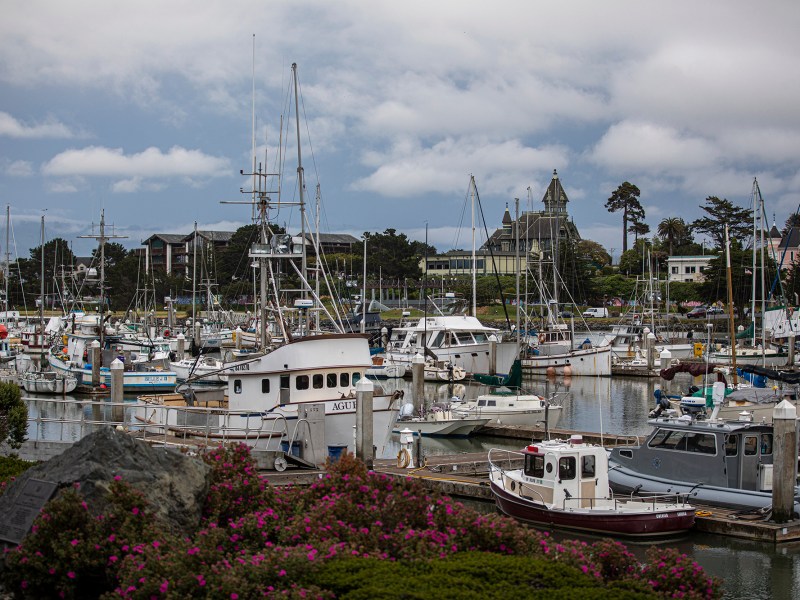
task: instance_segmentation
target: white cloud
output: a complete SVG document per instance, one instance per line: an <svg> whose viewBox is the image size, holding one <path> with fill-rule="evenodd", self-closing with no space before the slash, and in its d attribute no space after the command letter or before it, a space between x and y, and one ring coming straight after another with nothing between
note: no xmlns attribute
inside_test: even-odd
<svg viewBox="0 0 800 600"><path fill-rule="evenodd" d="M111 177L116 176L149 177L163 178L180 176L209 178L230 175L231 168L228 159L210 156L198 150L191 150L179 147L172 147L166 153L155 147L150 147L139 153L126 155L121 148L91 147L80 149L67 150L54 157L42 167L42 172L49 176L65 176L74 175Z"/></svg>
<svg viewBox="0 0 800 600"><path fill-rule="evenodd" d="M0 111L0 137L9 137L19 139L69 139L82 136L72 131L67 125L59 122L54 117L48 117L43 121L38 123L28 124L21 121L6 112Z"/></svg>
<svg viewBox="0 0 800 600"><path fill-rule="evenodd" d="M17 160L12 162L4 162L3 167L3 172L10 177L29 177L33 175L34 171L31 161Z"/></svg>

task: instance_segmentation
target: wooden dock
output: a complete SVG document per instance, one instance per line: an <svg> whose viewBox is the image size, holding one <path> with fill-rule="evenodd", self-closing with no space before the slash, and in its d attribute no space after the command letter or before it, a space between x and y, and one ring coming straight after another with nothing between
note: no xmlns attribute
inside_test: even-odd
<svg viewBox="0 0 800 600"><path fill-rule="evenodd" d="M489 467L486 453L465 453L456 455L430 455L425 457L422 466L411 468L400 468L395 459L380 459L375 461L374 471L395 477L411 477L419 480L425 488L457 499L461 498L494 504L494 499L490 488L488 475ZM696 531L776 544L800 541L800 520L779 524L768 521L770 514L757 511L741 511L693 503L696 509L695 527ZM309 470L289 469L281 473L270 472L262 474L272 485L284 485L288 484L303 485L318 480L323 470ZM583 433L584 439L588 440L592 434Z"/></svg>

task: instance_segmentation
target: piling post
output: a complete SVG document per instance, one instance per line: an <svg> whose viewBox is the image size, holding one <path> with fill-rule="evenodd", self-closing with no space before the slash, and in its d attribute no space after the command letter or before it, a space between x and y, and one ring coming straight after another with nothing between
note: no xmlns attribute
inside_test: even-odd
<svg viewBox="0 0 800 600"><path fill-rule="evenodd" d="M659 355L660 363L660 370L668 369L671 365L672 356L666 345ZM663 390L668 396L670 389L670 382L664 379Z"/></svg>
<svg viewBox="0 0 800 600"><path fill-rule="evenodd" d="M235 346L238 351L242 348L242 330L238 325L234 333L235 339Z"/></svg>
<svg viewBox="0 0 800 600"><path fill-rule="evenodd" d="M795 332L790 332L788 339L788 363L787 361L788 366L794 368L795 360Z"/></svg>
<svg viewBox="0 0 800 600"><path fill-rule="evenodd" d="M360 459L364 462L368 469L372 469L374 465L373 440L374 439L373 422L373 406L374 384L367 377L363 377L356 383L356 441L355 445L356 457Z"/></svg>
<svg viewBox="0 0 800 600"><path fill-rule="evenodd" d="M492 335L489 338L489 375L495 375L497 372L497 340L496 336Z"/></svg>
<svg viewBox="0 0 800 600"><path fill-rule="evenodd" d="M656 337L654 333L651 332L647 334L647 343L646 341L647 349L647 369L652 370L654 366L654 362L655 348Z"/></svg>
<svg viewBox="0 0 800 600"><path fill-rule="evenodd" d="M772 520L777 523L785 523L793 519L794 505L794 484L797 474L797 410L794 405L786 400L782 400L773 411L773 457ZM762 442L762 452L764 451Z"/></svg>
<svg viewBox="0 0 800 600"><path fill-rule="evenodd" d="M124 365L122 361L115 357L109 368L111 372L111 398L112 402L123 402L124 398L123 390L124 388Z"/></svg>
<svg viewBox="0 0 800 600"><path fill-rule="evenodd" d="M99 340L93 340L90 344L89 353L89 357L91 361L92 385L94 388L99 387L100 382L101 353Z"/></svg>
<svg viewBox="0 0 800 600"><path fill-rule="evenodd" d="M199 349L201 344L201 323L198 321L193 324L194 330L194 346Z"/></svg>
<svg viewBox="0 0 800 600"><path fill-rule="evenodd" d="M413 389L412 399L415 415L423 414L425 408L424 391L424 372L425 360L423 356L418 353L412 358L412 391Z"/></svg>
<svg viewBox="0 0 800 600"><path fill-rule="evenodd" d="M176 354L178 361L182 360L185 356L185 341L186 339L184 333L180 333L177 335L176 342L177 346L176 350Z"/></svg>

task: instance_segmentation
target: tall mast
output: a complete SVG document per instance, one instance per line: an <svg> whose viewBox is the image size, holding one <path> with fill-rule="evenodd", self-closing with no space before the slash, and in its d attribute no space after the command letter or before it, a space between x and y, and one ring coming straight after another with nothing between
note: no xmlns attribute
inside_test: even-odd
<svg viewBox="0 0 800 600"><path fill-rule="evenodd" d="M516 278L515 282L516 284L516 342L517 344L515 358L519 358L520 342L520 263L519 240L519 198L515 198L515 217L516 221L515 232L515 260L516 266L515 270Z"/></svg>
<svg viewBox="0 0 800 600"><path fill-rule="evenodd" d="M78 236L81 238L89 238L98 240L100 249L100 295L99 336L100 347L103 348L104 338L104 334L105 290L105 245L108 240L125 238L128 236L114 235L106 235L105 228L104 209L101 209L101 216L99 228L100 232L99 235L94 235Z"/></svg>
<svg viewBox="0 0 800 600"><path fill-rule="evenodd" d="M758 240L756 224L758 208L757 193L757 182L754 177L752 193L753 227L752 258L752 266L751 270L752 274L751 290L751 316L753 328L752 341L753 346L755 347L757 334L756 327L756 286L757 277L756 272L756 249Z"/></svg>
<svg viewBox="0 0 800 600"><path fill-rule="evenodd" d="M304 184L304 175L301 156L301 144L299 114L298 84L297 79L297 65L293 62L292 67L294 86L297 147L298 164L297 169L298 177L301 229L301 237L303 250L302 255L302 265L301 270L303 279L307 281L307 265L306 246L305 223ZM307 284L303 282L301 296L304 300L307 296Z"/></svg>
<svg viewBox="0 0 800 600"><path fill-rule="evenodd" d="M197 256L197 223L195 220L194 225L194 232L192 244L193 267L192 286L192 327L195 327L196 317L196 278Z"/></svg>
<svg viewBox="0 0 800 600"><path fill-rule="evenodd" d="M728 226L726 222L725 227L726 265L726 280L728 293L729 327L730 342L732 361L732 374L734 387L737 385L736 360L736 348L735 327L733 315L733 300L732 281L731 266L730 247L728 230Z"/></svg>
<svg viewBox="0 0 800 600"><path fill-rule="evenodd" d="M10 205L7 205L6 216L6 246L4 268L4 308L5 312L4 317L4 322L8 322L9 318L9 287L10 265L9 243L10 229Z"/></svg>
<svg viewBox="0 0 800 600"><path fill-rule="evenodd" d="M45 247L45 240L44 215L41 216L41 237L40 270L40 305L39 316L38 337L37 342L40 346L40 369L44 368L43 362L44 358L44 319L45 287L44 283L45 279L45 259L44 255Z"/></svg>
<svg viewBox="0 0 800 600"><path fill-rule="evenodd" d="M472 316L477 318L477 303L476 280L476 237L475 214L475 183L474 176L471 176L470 186L471 190L471 210L472 232L472 253L471 257L472 267L471 271L472 281Z"/></svg>

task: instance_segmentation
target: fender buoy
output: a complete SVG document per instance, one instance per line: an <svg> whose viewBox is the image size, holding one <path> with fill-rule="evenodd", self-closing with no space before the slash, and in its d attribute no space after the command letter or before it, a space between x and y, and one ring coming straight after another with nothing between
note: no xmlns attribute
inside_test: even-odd
<svg viewBox="0 0 800 600"><path fill-rule="evenodd" d="M546 334L542 333L541 332L538 336L538 340L540 344L542 344L546 342Z"/></svg>
<svg viewBox="0 0 800 600"><path fill-rule="evenodd" d="M403 448L398 452L397 459L397 467L403 469L407 468L411 462L411 455L408 449Z"/></svg>

